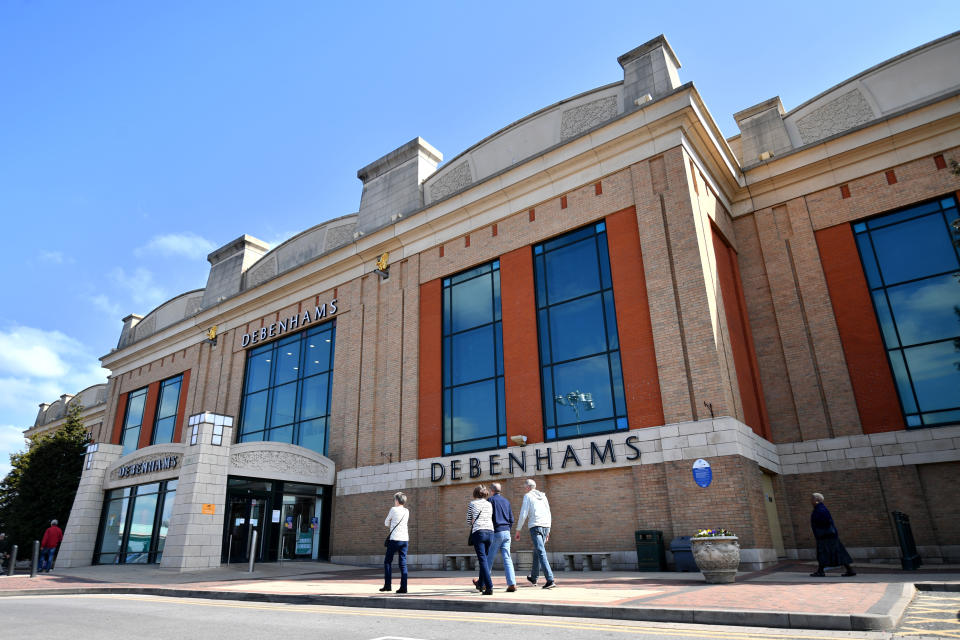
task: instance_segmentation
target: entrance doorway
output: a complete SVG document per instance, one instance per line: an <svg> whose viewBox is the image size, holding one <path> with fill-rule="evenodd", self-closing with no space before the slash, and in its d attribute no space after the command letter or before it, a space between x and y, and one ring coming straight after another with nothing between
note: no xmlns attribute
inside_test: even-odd
<svg viewBox="0 0 960 640"><path fill-rule="evenodd" d="M228 481L222 558L223 562L249 562L251 555L259 562L298 560L313 561L329 558L330 487L320 485L230 477ZM258 535L253 549L253 532Z"/></svg>
<svg viewBox="0 0 960 640"><path fill-rule="evenodd" d="M785 557L785 552L773 485L773 477L769 474L763 471L762 479L764 498L764 503L772 541L778 557Z"/></svg>

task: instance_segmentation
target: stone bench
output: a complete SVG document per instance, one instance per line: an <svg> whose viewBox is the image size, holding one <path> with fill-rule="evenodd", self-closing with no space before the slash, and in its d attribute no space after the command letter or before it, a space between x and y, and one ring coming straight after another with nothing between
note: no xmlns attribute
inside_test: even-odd
<svg viewBox="0 0 960 640"><path fill-rule="evenodd" d="M445 570L471 571L476 570L476 554L468 553L470 554L444 554L445 564Z"/></svg>
<svg viewBox="0 0 960 640"><path fill-rule="evenodd" d="M612 552L564 552L562 555L564 559L564 571L575 571L578 557L582 559L582 571L595 571L595 562L599 559L601 571L610 571L610 559Z"/></svg>

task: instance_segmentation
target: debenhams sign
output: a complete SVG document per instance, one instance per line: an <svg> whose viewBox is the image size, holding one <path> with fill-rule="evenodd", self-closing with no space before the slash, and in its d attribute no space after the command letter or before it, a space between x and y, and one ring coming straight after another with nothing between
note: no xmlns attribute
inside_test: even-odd
<svg viewBox="0 0 960 640"><path fill-rule="evenodd" d="M242 349L258 343L282 335L287 332L303 327L311 323L333 315L337 312L337 298L316 306L313 311L309 309L285 319L279 320L252 332L242 335Z"/></svg>
<svg viewBox="0 0 960 640"><path fill-rule="evenodd" d="M173 455L154 459L120 467L117 470L117 477L121 478L175 468L178 463L179 456Z"/></svg>

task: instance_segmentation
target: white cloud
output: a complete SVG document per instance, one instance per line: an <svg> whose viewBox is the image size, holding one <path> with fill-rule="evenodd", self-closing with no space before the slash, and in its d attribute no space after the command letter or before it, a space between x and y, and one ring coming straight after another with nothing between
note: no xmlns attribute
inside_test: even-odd
<svg viewBox="0 0 960 640"><path fill-rule="evenodd" d="M158 285L154 280L152 272L142 267L137 268L130 273L121 267L117 267L108 274L112 281L126 292L133 303L145 312L153 309L162 302L166 301L169 297L163 288Z"/></svg>
<svg viewBox="0 0 960 640"><path fill-rule="evenodd" d="M23 449L22 431L34 424L40 403L51 403L64 393L75 394L92 385L106 382L108 372L100 367L96 356L82 343L58 331L47 331L32 327L15 326L0 330L0 406L5 424L0 425L0 476L5 476L9 469L9 453Z"/></svg>
<svg viewBox="0 0 960 640"><path fill-rule="evenodd" d="M117 318L123 315L120 305L114 302L107 296L103 294L98 294L91 297L90 299L94 306L98 308L110 317Z"/></svg>
<svg viewBox="0 0 960 640"><path fill-rule="evenodd" d="M9 454L22 451L26 449L26 445L23 433L23 428L12 425L0 425L0 478L5 477L11 470Z"/></svg>
<svg viewBox="0 0 960 640"><path fill-rule="evenodd" d="M73 258L66 256L61 252L57 251L41 251L38 255L38 257L41 262L45 262L53 264L68 264L74 262Z"/></svg>
<svg viewBox="0 0 960 640"><path fill-rule="evenodd" d="M180 256L194 259L204 258L217 247L214 243L192 232L164 234L155 236L145 245L134 250L135 255L140 256L151 254L156 254L164 256Z"/></svg>

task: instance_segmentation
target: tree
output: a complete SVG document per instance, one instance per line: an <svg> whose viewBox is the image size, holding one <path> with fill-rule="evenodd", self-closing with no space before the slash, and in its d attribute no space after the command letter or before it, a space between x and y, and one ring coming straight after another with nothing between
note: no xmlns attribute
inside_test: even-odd
<svg viewBox="0 0 960 640"><path fill-rule="evenodd" d="M27 451L10 455L12 469L0 484L0 530L7 534L9 542L23 548L40 538L52 519L57 519L62 527L66 525L80 479L88 436L80 417L83 407L78 403L68 408L65 423L54 433L40 435L33 439Z"/></svg>

